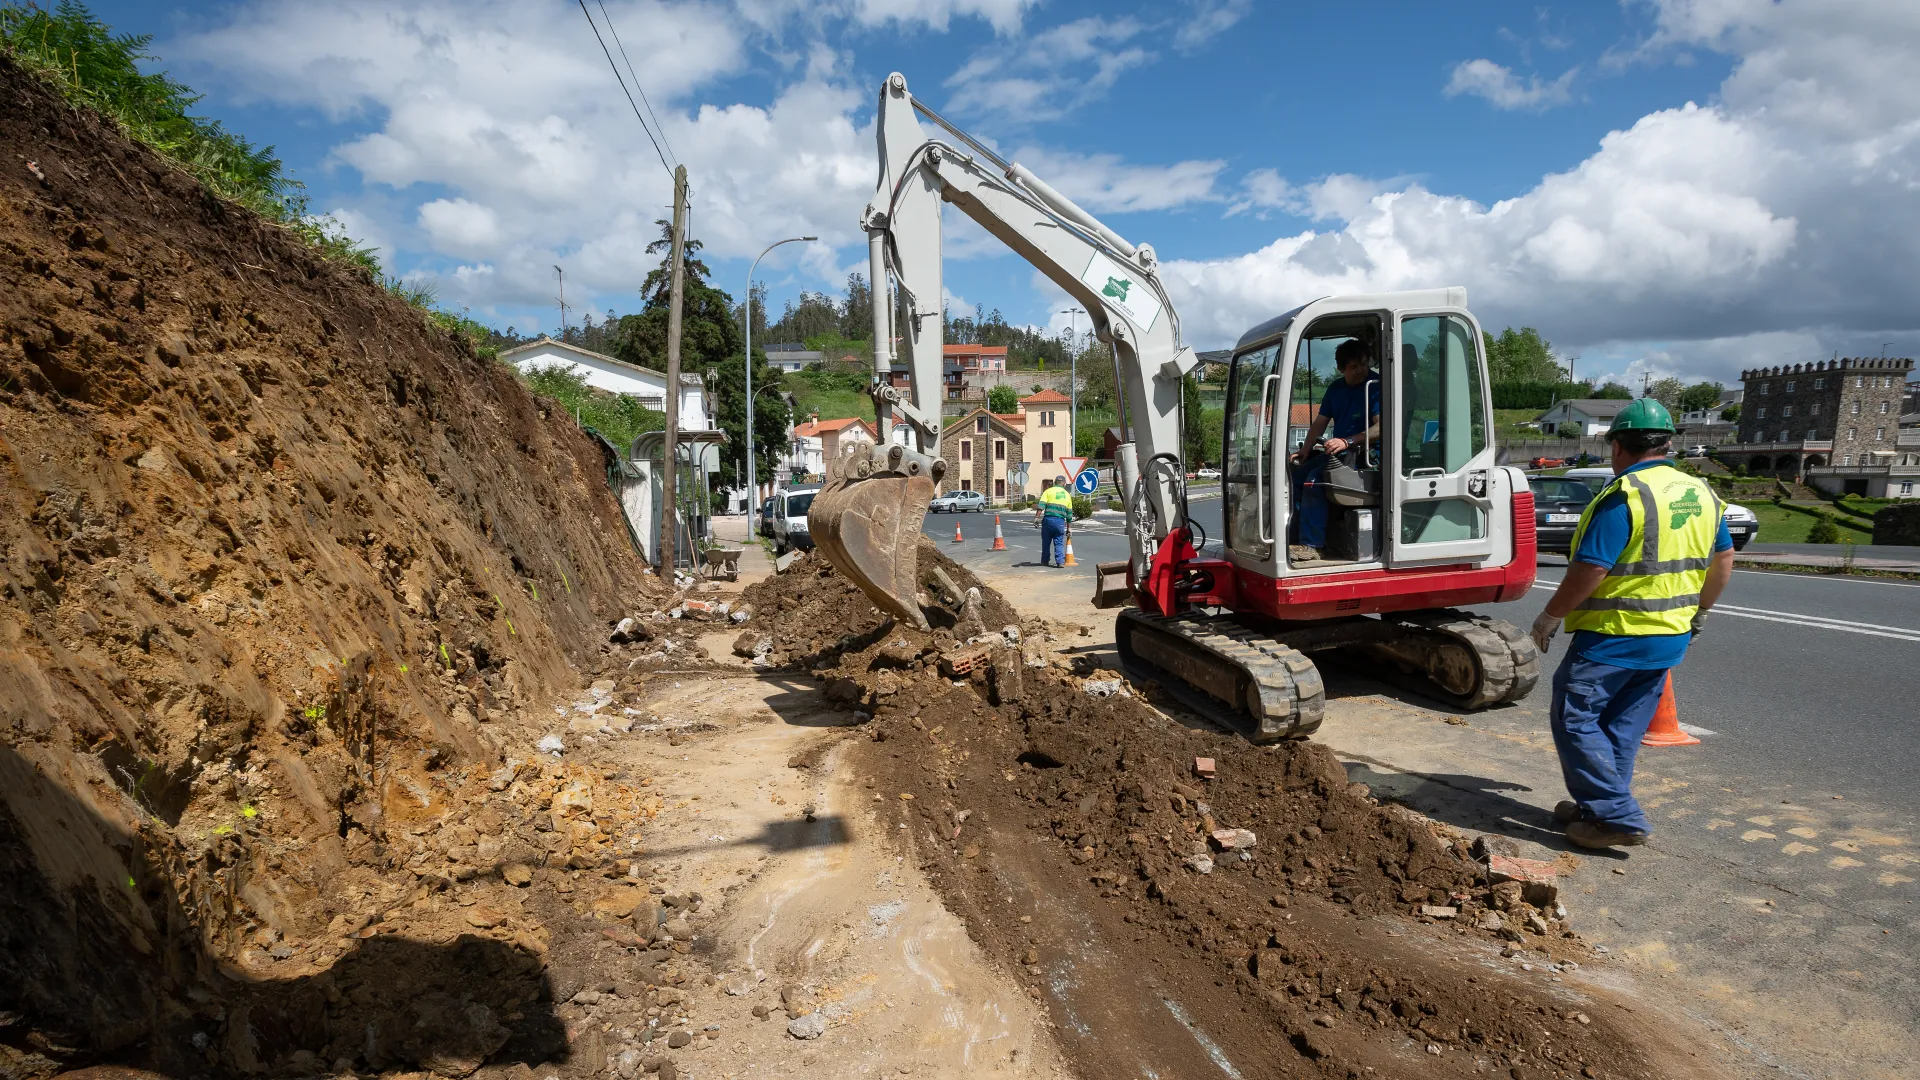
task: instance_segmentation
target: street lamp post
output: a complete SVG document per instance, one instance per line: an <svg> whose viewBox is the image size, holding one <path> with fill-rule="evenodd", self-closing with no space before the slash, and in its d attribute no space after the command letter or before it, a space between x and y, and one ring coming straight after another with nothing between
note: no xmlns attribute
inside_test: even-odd
<svg viewBox="0 0 1920 1080"><path fill-rule="evenodd" d="M1077 315L1084 312L1082 308L1072 307L1061 312L1070 315L1069 355L1070 363L1070 423L1069 452L1070 456L1078 456L1077 441Z"/></svg>
<svg viewBox="0 0 1920 1080"><path fill-rule="evenodd" d="M760 259L777 247L787 243L817 241L817 236L801 236L782 240L768 246L750 265L743 308L745 319L745 342L746 454L748 500L747 512L750 518L758 509L757 479L754 455L754 429L751 351L751 325L752 279Z"/></svg>

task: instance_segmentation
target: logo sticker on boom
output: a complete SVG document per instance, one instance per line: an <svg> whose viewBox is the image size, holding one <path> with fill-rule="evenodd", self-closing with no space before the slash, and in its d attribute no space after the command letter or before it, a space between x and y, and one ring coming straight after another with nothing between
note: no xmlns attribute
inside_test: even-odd
<svg viewBox="0 0 1920 1080"><path fill-rule="evenodd" d="M1151 329L1157 320L1162 305L1156 293L1142 284L1140 270L1117 262L1096 251L1081 276L1082 282L1100 296L1106 305L1121 312L1143 333Z"/></svg>

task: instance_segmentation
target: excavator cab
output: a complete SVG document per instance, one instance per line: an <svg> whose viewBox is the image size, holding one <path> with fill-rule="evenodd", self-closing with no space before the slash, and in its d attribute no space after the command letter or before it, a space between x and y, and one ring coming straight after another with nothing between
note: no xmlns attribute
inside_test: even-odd
<svg viewBox="0 0 1920 1080"><path fill-rule="evenodd" d="M1264 576L1287 578L1444 563L1501 564L1512 555L1512 517L1497 505L1511 497L1512 478L1495 475L1480 332L1457 289L1327 299L1287 313L1247 333L1235 351L1228 387L1224 498L1227 557L1240 568ZM1325 416L1321 440L1336 435L1351 444L1336 455L1304 444L1317 418ZM1357 354L1366 362L1343 372L1335 356Z"/></svg>

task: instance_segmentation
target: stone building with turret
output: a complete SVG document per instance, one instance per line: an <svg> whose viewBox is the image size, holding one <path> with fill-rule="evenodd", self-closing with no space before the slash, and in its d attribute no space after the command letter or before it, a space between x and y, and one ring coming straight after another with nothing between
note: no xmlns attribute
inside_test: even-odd
<svg viewBox="0 0 1920 1080"><path fill-rule="evenodd" d="M1911 468L1920 473L1920 445L1906 446L1897 425L1914 361L1909 358L1838 358L1828 361L1743 370L1744 398L1740 415L1738 442L1717 448L1724 463L1743 466L1751 473L1796 477L1830 490L1868 493L1867 488L1885 488L1886 470Z"/></svg>

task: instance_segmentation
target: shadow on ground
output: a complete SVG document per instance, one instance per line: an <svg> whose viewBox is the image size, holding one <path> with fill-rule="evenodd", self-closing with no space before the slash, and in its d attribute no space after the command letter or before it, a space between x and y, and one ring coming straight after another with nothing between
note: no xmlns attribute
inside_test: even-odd
<svg viewBox="0 0 1920 1080"><path fill-rule="evenodd" d="M538 1064L565 1060L568 1048L540 956L512 944L474 935L439 944L381 936L365 939L324 970L293 978L251 980L204 943L236 941L252 928L231 896L179 885L220 880L195 873L205 864L248 865L254 857L243 835L190 859L154 826L129 833L121 822L105 820L8 745L0 742L0 775L13 778L0 795L0 1076L31 1080L86 1066L107 1064L149 1069L174 1076L311 1075L332 1071L430 1070L445 1076L466 1076L486 1062Z"/></svg>

